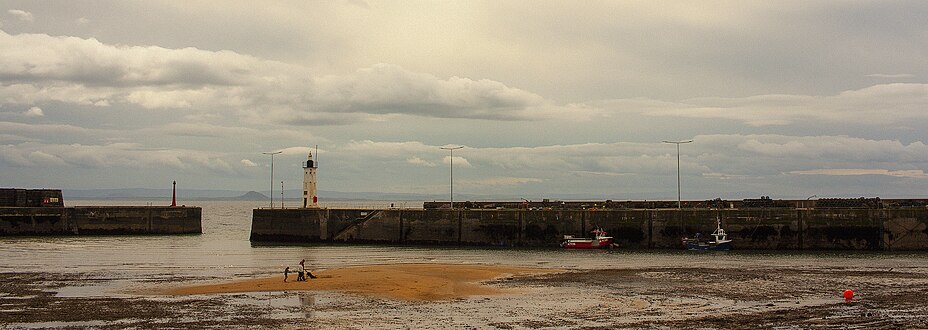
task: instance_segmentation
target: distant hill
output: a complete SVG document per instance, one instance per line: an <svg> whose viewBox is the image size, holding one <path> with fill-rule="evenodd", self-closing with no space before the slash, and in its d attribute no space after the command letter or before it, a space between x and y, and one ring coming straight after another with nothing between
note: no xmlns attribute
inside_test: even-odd
<svg viewBox="0 0 928 330"><path fill-rule="evenodd" d="M115 189L63 189L63 197L67 200L120 200L171 201L172 189L127 188L117 188ZM379 192L345 192L321 190L317 192L321 201L440 201L449 199L448 193L433 194L413 193ZM630 193L618 196L590 196L590 194L577 194L555 193L543 196L530 194L518 195L490 195L458 193L454 196L455 201L498 200L518 200L525 198L536 200L547 198L554 200L561 199L569 200L592 199L649 199L641 196L636 197ZM255 191L215 190L177 189L177 200L204 200L255 201L270 200L267 193ZM284 190L284 196L286 200L302 200L302 190ZM274 190L274 200L280 200L280 191Z"/></svg>
<svg viewBox="0 0 928 330"><path fill-rule="evenodd" d="M454 201L518 200L525 198L531 200L539 200L543 199L560 200L674 200L666 196L676 197L676 191L666 192L618 192L607 194L575 193L554 192L542 194L533 194L529 193L516 195L504 194L477 194L455 193ZM116 189L63 189L64 200L120 200L171 201L172 189L124 188ZM320 201L448 201L448 193L431 194L419 193L369 192L345 192L321 190L318 193ZM177 189L177 200L212 200L253 201L269 200L269 194L256 191L205 189ZM704 195L706 197L690 197L689 200L712 199L716 197L727 199L756 198L766 194L750 191L739 191L710 195L694 193L690 196ZM302 190L284 190L284 199L293 201L302 199ZM771 196L775 199L804 199L807 197L789 196ZM281 191L275 190L273 194L275 200L279 200ZM832 197L859 197L859 195L851 196L829 196Z"/></svg>
<svg viewBox="0 0 928 330"><path fill-rule="evenodd" d="M170 200L172 193L171 189L124 188L116 189L63 189L63 197L67 200ZM321 199L330 201L335 200L347 201L356 200L440 200L448 196L444 194L437 195L406 193L354 192L319 191L318 193ZM177 194L178 200L239 200L246 201L269 200L268 194L262 192L252 191L218 190L198 190L178 189ZM288 200L300 200L302 196L302 190L284 190L284 197ZM280 198L280 191L274 190L275 201ZM462 194L460 198L466 198Z"/></svg>
<svg viewBox="0 0 928 330"><path fill-rule="evenodd" d="M120 189L100 189L76 190L64 189L62 192L65 200L169 200L173 197L171 189L126 188ZM180 200L240 200L244 201L261 200L269 200L268 195L254 191L210 190L177 190L177 198Z"/></svg>
<svg viewBox="0 0 928 330"><path fill-rule="evenodd" d="M269 200L269 197L261 193L254 191L250 191L238 197L230 198L233 200L248 201Z"/></svg>

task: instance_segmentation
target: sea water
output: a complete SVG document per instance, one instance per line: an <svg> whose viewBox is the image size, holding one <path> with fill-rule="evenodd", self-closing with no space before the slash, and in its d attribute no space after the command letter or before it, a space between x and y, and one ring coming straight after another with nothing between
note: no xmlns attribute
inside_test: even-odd
<svg viewBox="0 0 928 330"><path fill-rule="evenodd" d="M6 237L0 237L0 272L32 272L89 273L117 284L145 280L188 278L205 279L251 278L270 275L282 275L285 266L295 269L301 259L305 259L310 270L315 271L338 267L380 264L411 263L435 263L476 264L573 269L668 267L696 267L746 269L757 267L823 268L836 267L858 269L901 269L915 265L920 267L928 262L928 254L921 252L866 252L732 251L717 253L697 253L680 250L598 250L586 251L564 250L554 246L547 248L473 248L381 245L271 244L250 242L251 213L254 208L268 207L268 202L248 201L185 201L187 205L202 207L202 234L182 235ZM76 201L68 204L80 206L113 205L149 205L143 201ZM389 206L390 202L370 202L374 206ZM415 206L407 202L394 202L398 205ZM85 293L75 290L71 293L78 296ZM334 208L342 205L328 204Z"/></svg>

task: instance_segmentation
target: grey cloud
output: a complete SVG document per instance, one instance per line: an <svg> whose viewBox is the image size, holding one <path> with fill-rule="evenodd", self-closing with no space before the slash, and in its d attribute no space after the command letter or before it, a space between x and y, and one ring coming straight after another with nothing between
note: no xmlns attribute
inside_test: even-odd
<svg viewBox="0 0 928 330"><path fill-rule="evenodd" d="M7 12L22 21L25 21L30 22L34 21L34 15L31 13L27 11L16 9L11 9L7 11Z"/></svg>
<svg viewBox="0 0 928 330"><path fill-rule="evenodd" d="M885 78L912 78L916 76L912 74L886 74L878 73L876 74L869 74L865 75L866 77Z"/></svg>
<svg viewBox="0 0 928 330"><path fill-rule="evenodd" d="M258 130L241 127L231 127L214 125L202 123L173 123L161 127L144 129L143 132L153 134L165 134L175 136L224 138L241 135L253 135L259 132Z"/></svg>
<svg viewBox="0 0 928 330"><path fill-rule="evenodd" d="M31 138L19 135L9 134L0 134L0 143L5 143L28 142L33 142L38 140L34 138Z"/></svg>
<svg viewBox="0 0 928 330"><path fill-rule="evenodd" d="M44 113L41 108L37 107L31 107L30 109L23 113L24 116L29 117L40 117L44 116Z"/></svg>
<svg viewBox="0 0 928 330"><path fill-rule="evenodd" d="M450 166L453 162L455 167L473 168L474 167L467 159L467 158L459 156L456 156L452 158L451 156L447 156L442 158L442 163L447 164Z"/></svg>
<svg viewBox="0 0 928 330"><path fill-rule="evenodd" d="M228 139L245 137L267 139L294 140L298 141L313 140L323 142L328 140L313 136L311 133L294 130L284 129L264 129L252 127L221 125L212 124L204 122L177 122L158 127L147 128L137 131L140 133L156 136L163 135L212 138Z"/></svg>
<svg viewBox="0 0 928 330"><path fill-rule="evenodd" d="M0 146L0 162L19 167L63 167L100 168L123 168L146 169L167 167L179 170L186 170L199 171L203 169L226 174L236 174L234 168L227 162L216 155L211 155L200 151L188 150L169 150L145 148L137 144L115 143L104 145L89 145L75 144L67 145L27 142L22 144Z"/></svg>
<svg viewBox="0 0 928 330"><path fill-rule="evenodd" d="M110 106L118 92L111 88L94 88L78 84L67 84L56 82L52 82L43 85L37 84L12 83L8 85L4 84L0 80L0 99L9 104L29 105L47 102L61 102L79 105Z"/></svg>
<svg viewBox="0 0 928 330"><path fill-rule="evenodd" d="M646 99L633 99L611 100L591 103L606 110L601 114L632 112L651 116L689 118L711 118L735 120L753 126L787 125L798 122L811 121L822 123L855 123L863 125L880 125L905 123L913 119L928 120L928 112L919 110L928 107L928 84L897 83L876 85L860 89L845 91L835 95L822 96L804 95L762 95L739 98L697 98L674 102Z"/></svg>
<svg viewBox="0 0 928 330"><path fill-rule="evenodd" d="M244 140L244 141L258 139L262 140L289 141L314 141L318 143L328 143L329 139L316 136L309 132L298 130L282 128L267 129L263 126L238 126L226 124L212 124L204 122L185 122L172 123L162 126L157 126L133 131L132 134L152 137L167 136L210 139L223 141Z"/></svg>
<svg viewBox="0 0 928 330"><path fill-rule="evenodd" d="M794 176L810 177L860 175L875 175L892 179L921 177L928 166L928 148L920 142L906 144L890 140L871 140L838 136L728 135L699 135L681 151L682 172L690 190L723 192L744 185L778 191L778 184L790 185ZM610 185L633 186L638 192L658 191L674 184L654 179L674 177L676 156L674 148L660 143L585 143L581 144L531 147L467 147L455 152L456 177L460 176L463 189L487 189L499 191L530 185L535 189L562 189L566 191L605 191ZM380 142L365 140L327 146L324 153L325 165L320 170L328 182L339 182L339 186L366 185L390 185L395 192L405 189L440 192L445 188L448 153L439 146L416 141L396 142ZM174 150L147 148L137 144L62 145L27 142L0 146L0 162L14 168L32 166L46 167L115 168L135 169L170 168L185 172L205 171L226 174L233 174L252 165L237 154L224 154L182 149ZM282 149L287 152L279 156L282 178L296 178L296 165L311 150L309 146L295 146ZM850 186L857 191L866 191L867 187Z"/></svg>
<svg viewBox="0 0 928 330"><path fill-rule="evenodd" d="M12 35L0 31L0 79L11 82L32 82L61 81L96 86L122 87L127 86L166 85L236 85L244 82L256 75L253 71L259 60L231 52L208 52L193 48L169 49L152 46L145 47L135 46L131 47L106 45L94 39L83 39L71 37L54 37L42 34L26 34Z"/></svg>
<svg viewBox="0 0 928 330"><path fill-rule="evenodd" d="M917 1L869 2L590 2L580 6L566 2L511 1L459 2L425 6L403 2L369 2L367 6L348 2L133 2L104 0L90 3L64 2L54 6L25 1L14 8L35 14L36 22L22 22L4 10L0 49L0 118L1 171L15 184L66 183L120 185L153 183L180 172L203 185L266 190L266 172L240 162L245 158L266 166L259 152L284 148L295 153L278 155L288 181L301 179L305 147L317 143L325 148L319 188L335 190L447 191L447 152L437 148L447 142L469 146L454 153L474 166L455 171L456 180L485 184L462 187L463 191L521 193L561 191L602 194L625 190L632 195L676 197L675 148L657 143L663 139L697 139L681 151L684 191L790 193L812 192L924 194L926 181L911 179L928 169L924 154L928 66L926 47L928 4ZM17 164L53 165L57 176ZM31 106L43 109L44 117L23 117ZM519 177L542 180L509 185L490 182L520 182Z"/></svg>
<svg viewBox="0 0 928 330"><path fill-rule="evenodd" d="M149 109L170 108L193 108L203 111L231 108L263 118L258 112L269 108L275 122L299 125L327 125L352 123L352 118L341 115L346 112L374 115L400 114L431 117L518 120L533 119L532 110L547 103L542 97L489 80L474 80L457 77L440 79L432 75L408 71L394 65L380 64L347 75L312 77L308 69L224 51L212 52L190 48L168 49L157 47L120 47L103 44L96 40L33 34L10 35L0 31L0 79L5 81L3 94L15 96L24 104L50 100L107 106L117 102L141 105Z"/></svg>
<svg viewBox="0 0 928 330"><path fill-rule="evenodd" d="M424 160L418 157L411 157L413 158L408 158L407 161L408 163L413 165L427 167L433 167L437 166L437 164Z"/></svg>
<svg viewBox="0 0 928 330"><path fill-rule="evenodd" d="M0 131L8 133L17 133L38 138L50 135L51 133L63 135L80 136L90 136L99 133L99 130L85 128L72 125L60 124L29 124L10 122L0 122Z"/></svg>
<svg viewBox="0 0 928 330"><path fill-rule="evenodd" d="M693 144L686 145L681 151L681 171L690 190L721 193L727 191L742 192L753 188L764 193L795 191L816 188L816 192L825 191L809 183L823 181L814 177L852 173L840 169L867 169L853 172L862 175L876 175L892 180L909 177L919 177L928 166L928 151L921 141L905 144L892 140L873 140L836 136L730 135L696 135ZM463 181L479 182L488 178L533 178L541 181L523 181L533 185L534 189L576 190L599 191L611 185L629 187L641 192L658 191L675 185L676 155L674 147L659 143L583 143L585 144L498 148L469 146L454 153L474 166L454 171ZM449 155L439 146L414 141L398 142L359 141L329 148L328 164L349 164L357 174L385 171L398 174L396 184L403 185L421 180L420 175L441 176L449 164L432 168L419 165L442 163ZM849 192L888 191L845 182L831 190ZM883 184L907 190L907 183L891 181ZM804 176L810 181L794 183L795 176ZM441 185L429 188L441 192ZM461 189L481 189L474 185ZM503 184L493 189L503 189Z"/></svg>
<svg viewBox="0 0 928 330"><path fill-rule="evenodd" d="M275 123L296 126L341 126L355 124L372 121L377 116L366 115L358 113L352 114L340 114L320 112L311 112L310 110L302 111L293 111L287 109L280 111L271 111L266 117ZM260 120L260 114L255 119Z"/></svg>
<svg viewBox="0 0 928 330"><path fill-rule="evenodd" d="M847 137L795 137L773 136L747 136L744 141L738 144L738 149L761 155L775 157L785 157L793 159L821 159L863 162L919 162L928 163L928 146L921 142L914 142L906 145L898 141L884 140L871 140Z"/></svg>
<svg viewBox="0 0 928 330"><path fill-rule="evenodd" d="M794 171L789 174L812 175L846 176L878 175L909 178L927 178L923 170L897 170L875 169L817 169L815 170Z"/></svg>
<svg viewBox="0 0 928 330"><path fill-rule="evenodd" d="M495 38L519 45L523 54L554 59L532 61L545 64L567 56L591 60L583 63L572 63L570 71L555 70L547 74L562 75L562 79L542 79L537 84L551 83L544 89L532 86L544 95L563 94L567 96L586 95L586 99L641 96L662 99L681 99L707 95L738 96L768 93L800 93L829 94L870 83L864 75L876 72L902 72L919 75L926 73L925 20L920 18L928 14L928 6L918 1L883 3L821 1L816 3L727 1L703 3L604 2L570 9L570 15L562 15L566 8L560 3L542 4L506 1L493 3L487 11L493 18L487 31L500 32ZM535 80L547 73L532 73L525 75Z"/></svg>
<svg viewBox="0 0 928 330"><path fill-rule="evenodd" d="M458 77L442 80L431 75L411 72L394 65L379 64L369 68L361 69L349 76L328 76L318 80L318 99L324 108L335 112L398 113L449 118L467 118L513 120L531 118L528 109L545 104L544 99L538 95L508 87L501 83L488 80L474 80Z"/></svg>
<svg viewBox="0 0 928 330"><path fill-rule="evenodd" d="M462 180L456 183L462 186L475 188L479 188L491 186L516 186L534 183L544 182L544 180L533 178L511 177L494 177L480 180Z"/></svg>
<svg viewBox="0 0 928 330"><path fill-rule="evenodd" d="M869 164L877 163L891 166L895 169L904 169L920 166L928 166L928 146L921 142L906 144L891 140L871 140L841 136L726 135L702 135L694 137L695 142L686 146L681 155L686 160L685 171L700 173L717 173L719 169L731 169L739 164L744 167L732 174L740 175L746 173L780 173L803 169L818 168L824 159L831 164L841 164L855 168L864 168ZM454 154L464 157L474 164L506 170L556 170L640 174L656 174L673 172L675 168L675 150L660 143L613 143L609 144L586 144L536 147L486 148L467 147ZM443 159L448 155L436 146L431 146L418 142L403 142L393 143L365 141L353 143L339 148L337 153L362 154L379 158L395 157L405 159L414 154L422 161L433 159ZM765 163L769 164L768 169L762 172L757 172L755 167Z"/></svg>
<svg viewBox="0 0 928 330"><path fill-rule="evenodd" d="M446 152L440 149L440 146L433 146L417 141L395 142L377 142L369 140L352 141L340 146L337 150L340 152L351 155L360 155L371 156L379 158L394 157L402 157L403 160L407 155L422 154L427 154L444 155Z"/></svg>

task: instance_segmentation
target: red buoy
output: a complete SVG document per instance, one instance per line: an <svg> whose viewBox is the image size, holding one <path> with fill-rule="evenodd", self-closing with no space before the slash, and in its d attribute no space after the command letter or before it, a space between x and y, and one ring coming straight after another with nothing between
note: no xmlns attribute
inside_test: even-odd
<svg viewBox="0 0 928 330"><path fill-rule="evenodd" d="M848 289L843 292L843 296L847 302L849 302L853 299L854 295L854 293L852 290Z"/></svg>

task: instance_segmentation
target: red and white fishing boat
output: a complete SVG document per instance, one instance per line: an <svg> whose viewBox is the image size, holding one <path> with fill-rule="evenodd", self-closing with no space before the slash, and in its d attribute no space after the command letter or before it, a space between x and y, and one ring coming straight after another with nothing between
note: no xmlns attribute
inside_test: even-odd
<svg viewBox="0 0 928 330"><path fill-rule="evenodd" d="M570 249L598 249L611 247L613 243L613 237L607 236L608 233L598 228L592 231L594 238L576 238L571 235L564 235L564 238L560 245L565 248Z"/></svg>

